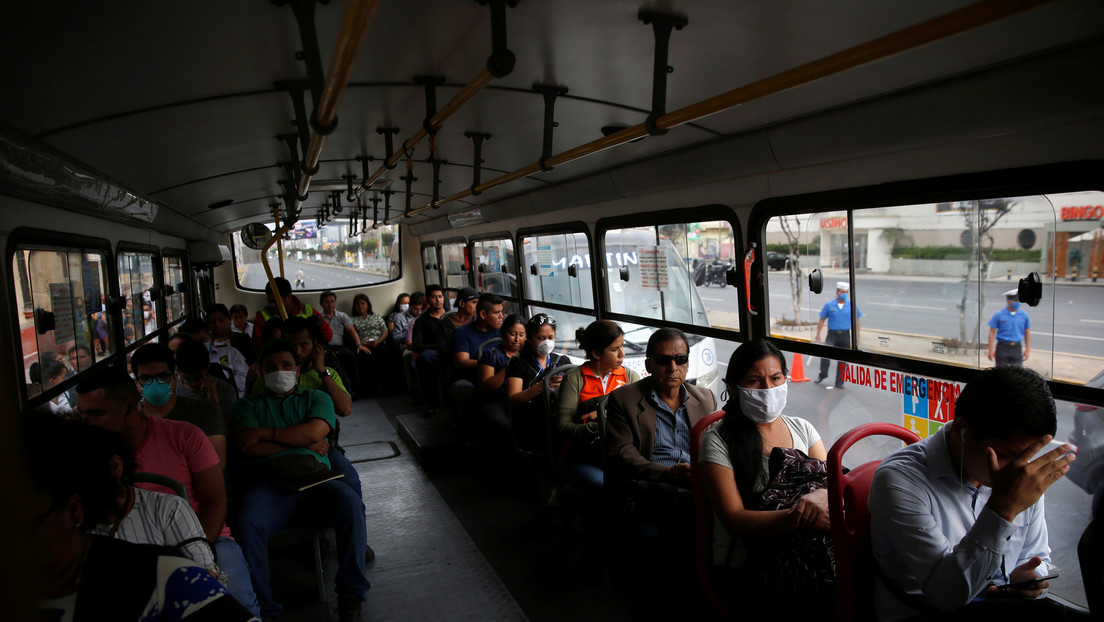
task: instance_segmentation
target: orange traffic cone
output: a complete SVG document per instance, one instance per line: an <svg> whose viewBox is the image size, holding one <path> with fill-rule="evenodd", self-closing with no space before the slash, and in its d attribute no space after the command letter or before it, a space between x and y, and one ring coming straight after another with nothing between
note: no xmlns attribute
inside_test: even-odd
<svg viewBox="0 0 1104 622"><path fill-rule="evenodd" d="M794 353L791 373L790 382L809 382L811 379L805 376L804 366L802 356L800 353Z"/></svg>

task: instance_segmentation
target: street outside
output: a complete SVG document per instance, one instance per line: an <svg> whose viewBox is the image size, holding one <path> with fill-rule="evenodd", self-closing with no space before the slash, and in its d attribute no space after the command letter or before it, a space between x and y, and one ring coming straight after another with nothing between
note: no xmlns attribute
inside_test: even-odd
<svg viewBox="0 0 1104 622"><path fill-rule="evenodd" d="M303 286L295 289L314 290L336 289L362 286L389 280L387 259L381 265L378 261L373 272L351 268L318 263L284 259L284 275L295 288L298 270L303 270L304 282ZM241 278L241 287L249 289L263 290L268 281L261 264L247 264ZM278 267L274 261L272 267L274 273L278 273Z"/></svg>

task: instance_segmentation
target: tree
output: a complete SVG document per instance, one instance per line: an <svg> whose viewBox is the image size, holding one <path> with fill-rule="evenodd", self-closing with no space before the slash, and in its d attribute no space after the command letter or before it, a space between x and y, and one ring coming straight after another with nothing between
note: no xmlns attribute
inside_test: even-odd
<svg viewBox="0 0 1104 622"><path fill-rule="evenodd" d="M780 217L782 229L787 238L789 259L787 263L791 288L793 308L795 316L795 321L800 322L801 318L800 312L803 293L802 279L803 273L800 266L799 245L801 240L800 229L801 221L798 215Z"/></svg>
<svg viewBox="0 0 1104 622"><path fill-rule="evenodd" d="M891 227L883 230L879 238L890 245L893 251L891 256L896 257L898 249L903 246L913 246L914 242L911 236L907 233L905 229L898 227Z"/></svg>
<svg viewBox="0 0 1104 622"><path fill-rule="evenodd" d="M966 321L966 312L967 300L971 285L970 274L977 264L978 292L978 310L971 335L979 339L982 319L981 314L985 304L985 289L984 284L987 279L995 240L990 232L1000 219L1010 212L1015 203L1012 199L993 199L993 200L970 201L970 208L962 212L967 229L963 236L964 241L969 241L969 255L963 280L963 291L961 301L958 307L960 314L960 342L966 347L972 340L967 338ZM974 240L972 232L976 223L977 239Z"/></svg>
<svg viewBox="0 0 1104 622"><path fill-rule="evenodd" d="M390 250L395 239L395 233L390 231L382 231L380 236L384 253L388 258L390 255Z"/></svg>

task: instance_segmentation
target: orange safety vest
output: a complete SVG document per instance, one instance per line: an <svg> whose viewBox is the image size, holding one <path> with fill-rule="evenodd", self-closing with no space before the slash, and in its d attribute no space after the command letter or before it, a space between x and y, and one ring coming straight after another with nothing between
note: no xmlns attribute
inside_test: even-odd
<svg viewBox="0 0 1104 622"><path fill-rule="evenodd" d="M597 398L612 392L628 383L627 373L624 367L622 366L612 371L605 390L603 390L601 378L596 375L592 368L590 360L582 365L582 369L583 385L580 392L579 401L580 404L590 399Z"/></svg>

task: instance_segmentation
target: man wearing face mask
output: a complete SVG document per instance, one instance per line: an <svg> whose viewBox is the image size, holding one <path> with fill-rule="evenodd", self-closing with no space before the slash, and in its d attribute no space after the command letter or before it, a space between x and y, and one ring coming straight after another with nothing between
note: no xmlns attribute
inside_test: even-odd
<svg viewBox="0 0 1104 622"><path fill-rule="evenodd" d="M1005 292L1007 306L996 313L989 322L988 355L989 360L995 360L996 365L1022 365L1030 356L1030 320L1028 314L1020 308L1021 304L1018 298L1018 290L1014 289Z"/></svg>
<svg viewBox="0 0 1104 622"><path fill-rule="evenodd" d="M852 306L849 300L849 283L845 281L837 282L836 298L825 303L820 313L814 342L821 343L821 332L827 320L828 332L825 342L826 345L843 348L851 348L851 324ZM820 363L820 371L816 383L820 383L827 377L830 364L830 359L822 357ZM837 362L837 372L834 387L828 385L827 389L838 388L843 388L843 369L841 364ZM855 331L858 338L859 327L858 318L862 317L862 313L856 306L855 311Z"/></svg>
<svg viewBox="0 0 1104 622"><path fill-rule="evenodd" d="M932 619L936 620L1020 619L1041 620L1081 619L1043 596L1050 583L1042 578L1053 574L1042 493L1067 473L1075 456L1071 445L1052 443L1056 427L1056 408L1045 380L1029 368L1000 366L982 371L971 378L956 401L954 421L922 441L900 449L882 461L873 479L868 501L871 520L871 539L876 566L875 608L878 620Z"/></svg>
<svg viewBox="0 0 1104 622"><path fill-rule="evenodd" d="M246 467L253 476L254 483L248 487L242 500L238 528L245 556L254 570L254 582L264 619L278 617L283 609L273 600L267 551L269 540L287 527L296 516L306 512L332 526L337 536L338 571L335 577L340 621L359 620L362 603L370 585L364 573L364 552L367 546L364 506L358 492L341 480L332 480L294 493L278 486L271 478L270 468L278 458L294 456L311 457L326 468L330 468L330 446L326 439L333 432L336 422L333 402L325 392L301 389L299 382L300 369L295 345L280 338L266 342L259 359L265 386L264 393L245 396L235 407L236 442L246 460Z"/></svg>

